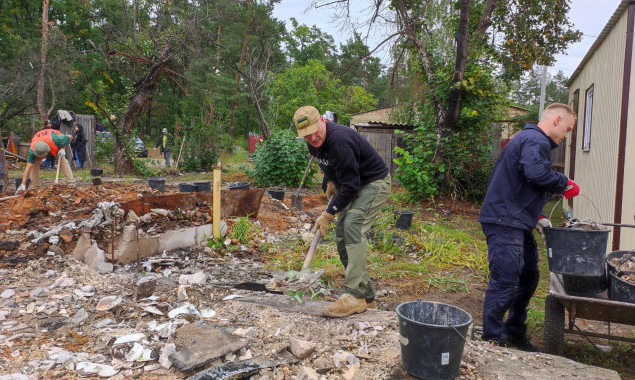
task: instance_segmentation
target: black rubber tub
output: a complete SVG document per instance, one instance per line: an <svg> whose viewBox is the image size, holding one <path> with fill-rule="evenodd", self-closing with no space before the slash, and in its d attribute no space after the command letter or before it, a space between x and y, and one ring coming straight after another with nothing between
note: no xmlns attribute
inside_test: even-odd
<svg viewBox="0 0 635 380"><path fill-rule="evenodd" d="M194 184L184 183L179 183L178 188L180 192L196 192L196 187Z"/></svg>
<svg viewBox="0 0 635 380"><path fill-rule="evenodd" d="M603 276L605 273L605 262L608 237L610 230L592 230L561 228L544 228L545 242L547 247L549 270L556 273L581 276Z"/></svg>
<svg viewBox="0 0 635 380"><path fill-rule="evenodd" d="M609 276L608 280L609 282L609 299L616 301L630 303L635 303L635 284L625 280L621 277L626 274L620 271L620 267L611 264L611 259L620 259L627 260L635 256L635 252L631 251L614 251L609 254L606 259Z"/></svg>

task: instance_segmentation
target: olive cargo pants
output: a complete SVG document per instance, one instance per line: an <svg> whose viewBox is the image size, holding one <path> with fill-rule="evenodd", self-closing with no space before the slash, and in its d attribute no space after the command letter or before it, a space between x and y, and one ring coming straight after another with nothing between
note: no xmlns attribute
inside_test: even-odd
<svg viewBox="0 0 635 380"><path fill-rule="evenodd" d="M366 266L367 258L367 241L366 234L374 222L382 206L386 201L390 193L391 183L391 178L389 174L384 178L370 183L362 187L358 196L343 210L339 212L335 230L337 250L345 270L345 292L359 298L365 298L367 302L372 302L375 297L375 290Z"/></svg>

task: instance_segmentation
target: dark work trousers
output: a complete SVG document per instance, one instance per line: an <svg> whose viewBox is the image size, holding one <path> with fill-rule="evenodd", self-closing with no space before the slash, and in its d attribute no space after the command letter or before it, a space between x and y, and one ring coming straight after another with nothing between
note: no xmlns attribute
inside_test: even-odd
<svg viewBox="0 0 635 380"><path fill-rule="evenodd" d="M501 225L482 223L482 228L487 240L488 250L489 273L490 277L484 301L482 340L501 342L501 333L516 337L525 336L526 330L527 307L539 282L538 255L536 242L531 231L525 231ZM504 315L509 310L507 320L503 323Z"/></svg>

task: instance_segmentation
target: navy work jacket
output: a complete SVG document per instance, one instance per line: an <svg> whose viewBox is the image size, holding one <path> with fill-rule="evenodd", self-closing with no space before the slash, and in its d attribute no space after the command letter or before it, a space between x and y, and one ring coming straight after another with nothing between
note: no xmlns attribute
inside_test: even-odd
<svg viewBox="0 0 635 380"><path fill-rule="evenodd" d="M543 208L552 195L561 193L565 190L568 183L568 178L552 169L552 156L551 151L558 146L555 141L546 135L537 125L527 124L506 146L501 152L495 164L489 183L487 192L480 211L479 222L503 225L527 231L531 231L536 225Z"/></svg>

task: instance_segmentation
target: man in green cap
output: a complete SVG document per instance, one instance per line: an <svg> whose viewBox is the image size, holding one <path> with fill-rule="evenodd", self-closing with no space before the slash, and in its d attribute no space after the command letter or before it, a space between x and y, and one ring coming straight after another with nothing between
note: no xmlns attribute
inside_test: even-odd
<svg viewBox="0 0 635 380"><path fill-rule="evenodd" d="M21 184L16 191L16 195L20 194L26 190L27 179L31 176L32 186L40 186L39 167L41 162L49 153L54 157L60 156L59 165L69 185L74 185L74 178L68 161L65 157L65 147L69 145L71 136L62 134L61 132L53 129L44 129L37 132L32 138L25 171L22 180Z"/></svg>
<svg viewBox="0 0 635 380"><path fill-rule="evenodd" d="M330 201L326 209L316 220L314 231L320 228L322 236L327 233L337 213L338 218L335 230L337 249L342 263L345 268L345 293L324 309L323 315L329 317L343 317L362 312L369 308L376 308L375 290L366 268L367 254L367 242L366 235L390 193L391 180L387 166L372 146L361 135L351 128L325 120L314 106L306 106L298 109L293 118L298 135L307 141L309 151L318 163L324 174L322 187Z"/></svg>

